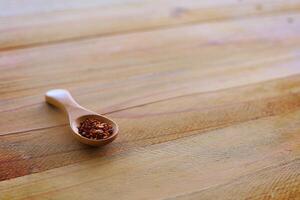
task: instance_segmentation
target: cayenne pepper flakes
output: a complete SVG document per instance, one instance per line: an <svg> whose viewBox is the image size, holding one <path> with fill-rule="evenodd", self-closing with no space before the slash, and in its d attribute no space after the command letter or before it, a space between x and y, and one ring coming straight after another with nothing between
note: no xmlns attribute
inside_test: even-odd
<svg viewBox="0 0 300 200"><path fill-rule="evenodd" d="M113 129L112 125L104 122L99 121L98 119L92 118L86 118L84 121L80 122L78 129L79 134L87 138L92 139L98 140L101 139L105 139L107 138L113 134Z"/></svg>

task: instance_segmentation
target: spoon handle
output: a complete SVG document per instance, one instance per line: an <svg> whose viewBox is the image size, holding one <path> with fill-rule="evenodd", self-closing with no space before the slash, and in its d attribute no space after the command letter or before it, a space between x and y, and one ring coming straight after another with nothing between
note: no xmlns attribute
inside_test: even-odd
<svg viewBox="0 0 300 200"><path fill-rule="evenodd" d="M77 110L87 110L82 107L76 102L68 91L63 89L53 89L55 90L50 90L46 93L45 98L47 102L48 103L61 109L68 113L69 115L73 112Z"/></svg>

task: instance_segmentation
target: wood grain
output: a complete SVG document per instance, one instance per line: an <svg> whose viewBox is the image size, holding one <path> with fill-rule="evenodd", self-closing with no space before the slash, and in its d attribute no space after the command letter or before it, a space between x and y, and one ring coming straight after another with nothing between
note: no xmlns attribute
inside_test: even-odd
<svg viewBox="0 0 300 200"><path fill-rule="evenodd" d="M2 0L0 4L0 181L0 199L161 199L165 200L206 199L286 199L296 200L300 198L300 148L300 59L300 1L294 0L255 1L231 0L220 1L128 0L99 1L95 0L53 1L42 2L31 0L25 2ZM44 103L44 92L55 88L68 88L79 103L89 109L109 116L120 125L120 136L110 145L99 148L90 148L76 141L70 133L66 117L58 110Z"/></svg>
<svg viewBox="0 0 300 200"><path fill-rule="evenodd" d="M1 72L3 79L1 91L3 100L0 116L0 122L8 125L0 127L0 134L27 131L26 127L33 129L43 128L61 124L64 116L46 114L46 112L54 112L43 106L43 94L49 89L57 87L67 88L76 96L81 104L101 113L106 113L166 98L198 92L202 92L238 86L292 75L300 71L297 66L299 53L297 49L299 41L298 27L296 21L288 30L284 30L287 16L264 17L260 26L256 26L256 20L242 20L238 22L227 22L228 30L222 31L223 23L208 25L202 25L114 37L39 48L2 53L0 58ZM39 122L31 122L26 118L17 126L12 126L9 122L15 117L16 111L20 115L36 115L40 113L45 113L45 118L39 118ZM242 26L246 33L239 38L235 37L236 26ZM278 34L272 37L259 33L266 28ZM274 41L282 45L275 49L271 47ZM141 46L138 41L149 41ZM295 20L300 19L299 15L294 15ZM115 46L120 46L119 50L115 50ZM189 40L184 39L189 33ZM273 20L279 21L274 25ZM159 41L162 36L165 40ZM284 36L289 35L289 40ZM213 59L208 56L213 55ZM14 101L10 101L12 97Z"/></svg>
<svg viewBox="0 0 300 200"><path fill-rule="evenodd" d="M68 167L64 167L20 178L16 180L0 182L1 191L0 197L17 199L28 198L41 198L65 199L76 197L84 199L96 198L100 193L102 198L114 198L117 192L122 191L119 197L135 199L148 198L161 198L173 196L207 188L220 184L224 184L267 168L273 169L299 158L299 111L265 119L255 120L204 134L199 134L195 131L195 136L173 141L143 149L138 149L116 156L100 157ZM295 194L299 194L299 187L298 172L289 172L293 175L291 180ZM294 162L299 169L299 161ZM180 179L180 187L177 186Z"/></svg>
<svg viewBox="0 0 300 200"><path fill-rule="evenodd" d="M91 0L87 1L77 0L73 3L60 3L60 1L49 1L46 6L35 0L31 0L24 5L11 1L3 1L3 14L0 13L0 49L11 49L17 47L23 47L42 44L94 37L101 35L118 34L124 32L131 32L155 29L176 25L209 21L240 18L257 15L299 11L300 7L299 1L295 0L285 0L261 1L257 0L249 2L245 2L234 0L217 1L203 0L205 1L186 0L182 1L166 0L162 2L159 0L152 1L146 0L127 0L99 1Z"/></svg>
<svg viewBox="0 0 300 200"><path fill-rule="evenodd" d="M0 145L1 151L7 155L1 159L2 164L1 167L2 174L0 178L5 179L41 171L68 164L88 159L94 156L113 155L132 148L140 146L144 146L176 139L194 134L192 131L197 130L203 132L213 129L221 128L246 121L287 113L299 108L300 104L299 89L300 76L295 76L297 77L268 82L251 86L247 86L210 93L202 93L175 98L121 111L108 115L117 121L120 125L122 133L116 142L108 148L98 149L91 149L79 144L72 138L66 125L18 134L12 134L2 138ZM14 144L18 142L19 146L17 150ZM250 97L248 93L256 94ZM147 129L143 128L147 125Z"/></svg>

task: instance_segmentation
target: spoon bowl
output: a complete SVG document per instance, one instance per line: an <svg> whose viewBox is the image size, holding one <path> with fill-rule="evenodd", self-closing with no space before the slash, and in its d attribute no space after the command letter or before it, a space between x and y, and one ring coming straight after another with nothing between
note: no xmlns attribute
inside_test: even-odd
<svg viewBox="0 0 300 200"><path fill-rule="evenodd" d="M61 89L54 89L47 92L45 96L46 102L63 110L67 113L69 120L69 124L72 131L74 137L82 143L93 146L102 146L107 144L113 141L117 137L119 130L118 125L112 120L102 115L96 113L92 111L86 109L81 106L73 99L71 95L67 90ZM90 139L79 134L78 130L79 124L83 121L88 118L97 119L102 122L106 123L111 124L113 128L113 132L108 138L102 139Z"/></svg>
<svg viewBox="0 0 300 200"><path fill-rule="evenodd" d="M107 144L111 142L117 137L118 133L118 127L116 123L110 119L100 115L96 114L87 114L89 115L84 115L79 117L70 123L70 126L75 135L74 136L81 142L88 145L95 146L101 146ZM78 133L78 128L81 122L88 118L97 119L99 120L99 121L107 123L112 125L113 129L113 133L107 138L103 139L99 139L95 140L96 139L90 139L85 137Z"/></svg>

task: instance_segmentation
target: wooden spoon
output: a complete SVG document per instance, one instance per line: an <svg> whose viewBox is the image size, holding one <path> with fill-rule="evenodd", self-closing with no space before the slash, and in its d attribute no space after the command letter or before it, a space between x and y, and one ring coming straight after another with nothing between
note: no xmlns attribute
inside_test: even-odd
<svg viewBox="0 0 300 200"><path fill-rule="evenodd" d="M74 136L81 142L88 145L97 146L101 146L109 143L113 141L117 137L118 133L118 125L112 120L104 116L98 114L94 112L88 110L82 107L73 99L71 95L67 90L61 89L54 89L47 92L45 96L46 102L59 108L63 110L68 114L69 122L72 131ZM108 138L102 139L90 139L83 136L78 132L78 127L81 121L85 120L86 118L90 118L97 119L101 121L112 125L113 129L113 133Z"/></svg>

